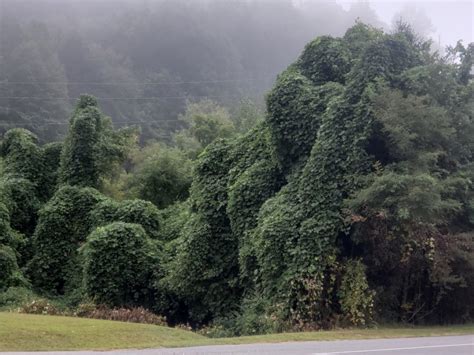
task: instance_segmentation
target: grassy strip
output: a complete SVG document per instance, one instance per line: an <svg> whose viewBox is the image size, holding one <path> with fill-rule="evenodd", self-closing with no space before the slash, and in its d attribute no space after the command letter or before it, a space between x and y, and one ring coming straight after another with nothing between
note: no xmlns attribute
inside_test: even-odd
<svg viewBox="0 0 474 355"><path fill-rule="evenodd" d="M12 313L0 313L0 351L83 350L95 350L139 348L180 347L188 346L260 343L297 341L382 338L428 336L474 334L474 325L468 325L445 327L417 327L413 328L391 327L385 327L377 329L354 329L330 331L295 333L288 333L230 338L210 339L189 331L158 326L88 319L65 317L31 315Z"/></svg>
<svg viewBox="0 0 474 355"><path fill-rule="evenodd" d="M272 343L296 341L319 341L368 339L391 338L419 337L461 335L474 334L474 323L467 325L443 326L416 327L386 326L368 329L349 329L311 332L285 333L250 336L244 336L236 338L230 338L214 339L214 344L235 344L258 343Z"/></svg>
<svg viewBox="0 0 474 355"><path fill-rule="evenodd" d="M10 313L0 313L0 351L10 351L71 350L92 349L103 350L107 349L132 348L170 347L206 344L207 338L188 331L159 326L89 319L58 316L47 316Z"/></svg>

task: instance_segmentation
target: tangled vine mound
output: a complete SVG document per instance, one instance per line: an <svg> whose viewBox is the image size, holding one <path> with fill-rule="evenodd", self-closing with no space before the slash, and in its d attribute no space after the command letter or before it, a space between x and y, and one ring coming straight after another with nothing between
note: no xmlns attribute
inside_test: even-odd
<svg viewBox="0 0 474 355"><path fill-rule="evenodd" d="M473 46L457 48L462 64L453 64L430 53L429 44L419 39L403 25L394 34L387 34L359 23L347 31L344 38L321 37L308 44L299 59L280 75L267 98L267 120L245 136L235 140L215 142L200 156L190 194L190 216L172 250L175 256L161 284L181 297L193 321L204 322L212 318L222 325L231 324L243 331L266 331L269 327L316 328L347 324L365 324L374 319L447 321L472 316L472 306L461 306L453 300L473 297L472 279L473 205L472 133L473 81L465 79L466 62L472 63Z"/></svg>

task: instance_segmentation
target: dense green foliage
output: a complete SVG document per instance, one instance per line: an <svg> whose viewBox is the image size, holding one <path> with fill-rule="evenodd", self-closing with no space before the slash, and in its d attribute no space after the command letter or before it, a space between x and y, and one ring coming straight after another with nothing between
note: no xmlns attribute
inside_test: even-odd
<svg viewBox="0 0 474 355"><path fill-rule="evenodd" d="M12 228L22 233L31 234L34 230L36 223L36 218L40 203L36 195L36 188L30 180L19 178L15 178L7 176L0 181L0 192L3 201L8 201L8 206L10 217L10 224Z"/></svg>
<svg viewBox="0 0 474 355"><path fill-rule="evenodd" d="M87 237L87 241L82 250L84 257L84 282L87 295L99 303L113 306L150 305L150 296L144 285L148 285L156 263L156 247L140 225L116 222L103 227L99 227Z"/></svg>
<svg viewBox="0 0 474 355"><path fill-rule="evenodd" d="M190 159L186 157L181 150L166 147L159 145L152 145L143 149L139 156L129 177L125 185L125 189L145 200L152 201L158 208L164 208L178 200L185 200L189 195L188 191L192 181L192 163Z"/></svg>
<svg viewBox="0 0 474 355"><path fill-rule="evenodd" d="M191 215L175 245L176 258L168 265L167 285L188 302L190 319L199 322L211 318L230 317L229 308L242 315L219 324L232 324L242 332L262 331L265 325L249 321L248 329L241 325L252 313L279 320L283 327L326 327L338 324L365 324L373 319L416 321L449 321L472 316L469 306L453 315L453 307L441 310L460 295L473 292L469 284L471 271L466 255L472 256L472 225L469 219L472 188L472 139L466 133L472 130L472 82L458 79L456 72L466 66L462 61L459 66L429 53L429 44L421 41L403 23L395 34L388 35L358 23L343 39L319 38L308 45L298 61L281 74L267 100L268 114L265 124L234 141L213 143L199 158L191 191ZM453 249L466 248L467 253L448 259L447 240ZM368 237L374 234L387 239L382 246ZM432 85L443 85L445 90L442 98ZM432 76L447 75L449 83ZM262 142L264 155L259 154L258 142ZM385 274L383 270L393 270L393 276ZM218 301L214 293L226 296ZM267 132L270 139L262 140Z"/></svg>
<svg viewBox="0 0 474 355"><path fill-rule="evenodd" d="M116 202L112 200L104 200L97 204L90 213L92 227L101 226L117 221L141 225L149 236L154 239L158 239L160 227L160 217L158 209L155 205L148 201L136 199L134 200L128 200L120 202Z"/></svg>
<svg viewBox="0 0 474 355"><path fill-rule="evenodd" d="M84 188L68 186L63 186L58 190L50 201L41 209L39 218L33 238L34 256L29 267L33 283L37 287L49 292L64 294L68 288L78 286L70 284L77 282L78 255L77 250L86 239L89 229L88 215L97 203L104 199L99 192L91 188Z"/></svg>
<svg viewBox="0 0 474 355"><path fill-rule="evenodd" d="M41 150L37 144L37 137L29 131L19 128L8 131L4 136L1 149L1 153L4 158L4 165L5 163L4 173L34 181L38 180L38 175L41 171Z"/></svg>
<svg viewBox="0 0 474 355"><path fill-rule="evenodd" d="M235 121L225 108L209 100L189 104L181 118L186 128L174 135L173 146L157 143L137 149L134 129L114 130L92 96L81 96L72 117L65 142L38 146L36 136L23 129L8 130L1 144L2 172L0 182L0 291L21 287L62 298L73 305L86 300L113 306L143 306L167 317L171 323L188 323L195 327L211 325L216 334L242 334L366 325L379 321L421 323L443 323L473 321L474 306L465 300L474 298L474 121L474 80L465 68L473 68L473 46L459 43L444 58L430 50L430 44L420 39L403 23L391 35L358 22L342 38L320 37L309 43L299 58L281 74L268 95L265 120L251 105L242 105Z"/></svg>
<svg viewBox="0 0 474 355"><path fill-rule="evenodd" d="M98 163L99 154L98 149L100 124L101 118L100 113L97 107L97 102L91 98L82 96L72 120L71 125L61 156L60 181L64 184L97 187L99 178Z"/></svg>
<svg viewBox="0 0 474 355"><path fill-rule="evenodd" d="M70 128L61 152L61 156L59 176L60 182L64 184L94 187L100 187L100 177L107 175L113 168L115 164L120 163L127 157L127 151L130 147L134 134L134 130L124 129L115 132L111 127L110 121L101 114L97 102L95 98L87 95L82 95L79 100L72 118Z"/></svg>

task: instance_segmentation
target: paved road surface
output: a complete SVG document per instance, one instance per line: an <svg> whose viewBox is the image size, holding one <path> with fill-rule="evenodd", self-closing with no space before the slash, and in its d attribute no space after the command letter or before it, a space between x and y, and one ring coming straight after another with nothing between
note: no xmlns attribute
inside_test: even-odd
<svg viewBox="0 0 474 355"><path fill-rule="evenodd" d="M452 355L474 355L474 335L466 336L433 337L415 338L360 340L310 342L296 342L264 344L206 346L189 348L134 350L126 350L102 352L85 351L75 352L2 353L2 355L8 354L13 355L44 355L49 354L62 355L166 355L197 354L201 355L208 354L230 354L234 355L243 354L288 355L337 355L350 354L359 355L363 354L374 355Z"/></svg>

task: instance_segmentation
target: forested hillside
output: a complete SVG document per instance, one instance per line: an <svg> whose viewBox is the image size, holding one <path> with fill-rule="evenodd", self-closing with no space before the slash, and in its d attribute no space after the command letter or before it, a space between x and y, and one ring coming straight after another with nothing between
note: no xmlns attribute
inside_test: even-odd
<svg viewBox="0 0 474 355"><path fill-rule="evenodd" d="M35 297L44 297L76 310L85 305L115 307L143 307L165 317L170 324L188 324L194 328L209 327L207 333L216 336L369 325L381 322L438 323L468 322L473 320L474 278L474 119L473 44L452 46L444 57L430 50L430 43L420 38L402 22L392 34L358 22L340 37L320 36L308 43L297 60L279 75L267 96L265 117L252 105L244 106L233 120L227 110L210 100L189 106L180 118L187 126L174 135L174 146L158 144L137 148L139 132L133 128L114 129L111 119L102 113L96 98L84 94L75 104L64 142L41 144L33 133L17 127L5 133L1 145L2 166L0 186L0 306L16 304Z"/></svg>
<svg viewBox="0 0 474 355"><path fill-rule="evenodd" d="M86 93L97 96L105 113L113 118L117 127L136 124L142 128L142 140L157 139L170 141L171 133L183 126L176 116L184 112L187 101L195 102L207 98L236 110L241 99L249 99L258 104L263 103L263 95L271 86L277 74L294 61L306 42L321 34L341 35L358 18L379 25L375 15L365 4L355 5L348 12L335 4L322 4L315 6L295 7L291 0L255 2L237 1L229 3L219 0L202 1L192 0L121 1L3 0L0 6L0 132L4 133L8 128L21 127L31 130L44 142L63 139L67 130L69 113L80 94Z"/></svg>

